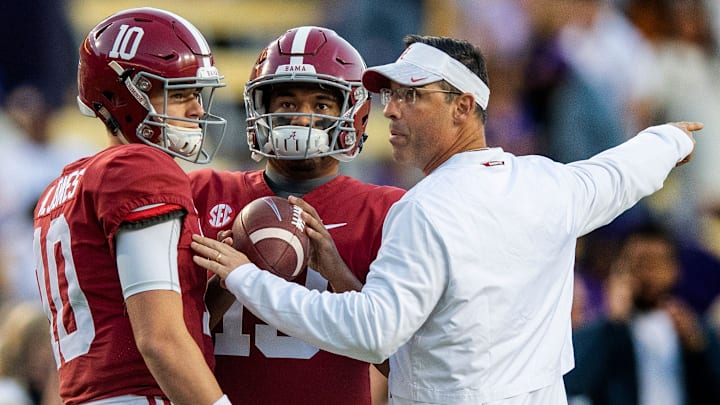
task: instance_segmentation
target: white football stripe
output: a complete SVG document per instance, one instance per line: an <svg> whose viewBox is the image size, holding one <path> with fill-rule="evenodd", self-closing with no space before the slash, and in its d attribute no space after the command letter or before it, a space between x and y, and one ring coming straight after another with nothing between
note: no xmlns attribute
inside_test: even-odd
<svg viewBox="0 0 720 405"><path fill-rule="evenodd" d="M291 52L293 54L300 54L300 56L291 56L290 61L290 65L302 65L304 62L304 56L306 44L309 35L311 31L312 27L300 27L297 31L294 37Z"/></svg>
<svg viewBox="0 0 720 405"><path fill-rule="evenodd" d="M275 215L278 220L278 221L282 221L282 217L280 214L279 209L275 202L270 198L266 198L262 200L264 201L263 202L269 206Z"/></svg>
<svg viewBox="0 0 720 405"><path fill-rule="evenodd" d="M298 259L296 264L296 268L290 277L296 277L302 270L302 264L304 261L304 251L299 239L291 232L282 228L263 228L254 232L249 235L251 241L254 245L259 241L272 238L283 240L291 246L295 252Z"/></svg>

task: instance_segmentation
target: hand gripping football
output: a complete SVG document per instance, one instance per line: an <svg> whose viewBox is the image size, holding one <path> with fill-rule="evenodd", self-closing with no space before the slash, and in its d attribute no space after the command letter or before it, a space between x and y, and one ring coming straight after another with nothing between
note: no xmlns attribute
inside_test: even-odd
<svg viewBox="0 0 720 405"><path fill-rule="evenodd" d="M309 255L309 238L305 232L305 223L301 217L302 209L289 203L286 199L274 196L257 198L244 207L237 216L232 226L233 242L233 247L247 255L250 260L262 269L267 270L287 280L291 280L298 276L306 267Z"/></svg>

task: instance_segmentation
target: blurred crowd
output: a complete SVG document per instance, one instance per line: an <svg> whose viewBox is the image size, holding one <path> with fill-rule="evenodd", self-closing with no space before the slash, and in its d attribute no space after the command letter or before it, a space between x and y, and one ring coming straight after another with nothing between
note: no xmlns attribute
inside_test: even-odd
<svg viewBox="0 0 720 405"><path fill-rule="evenodd" d="M567 376L568 392L575 404L701 404L698 394L720 399L720 350L720 203L720 138L716 132L720 125L720 2L712 0L360 0L327 1L325 24L357 46L369 65L391 62L403 50L402 37L409 33L453 36L474 42L485 52L489 70L491 93L487 131L488 143L516 154L542 154L564 163L587 158L650 125L684 118L705 123L705 129L696 135L697 146L693 162L672 173L664 188L606 227L582 238L578 243L574 320L577 369ZM29 403L40 403L43 384L8 365L7 347L35 337L19 336L16 311L38 304L32 249L32 211L39 193L64 164L96 150L98 141L58 132L52 122L64 107L74 104L78 39L84 35L71 25L66 2L53 0L30 0L0 4L0 33L14 41L4 41L0 61L0 169L6 176L0 183L0 343L0 399L11 380L24 390ZM378 104L371 115L367 148L345 171L365 181L409 187L420 178L419 173L391 162L386 136L387 125ZM232 128L215 166L226 168L253 168L245 142L243 100L233 100L223 107ZM32 321L29 314L21 317L26 324ZM622 398L641 398L637 401L622 402ZM228 71L225 76L248 73Z"/></svg>

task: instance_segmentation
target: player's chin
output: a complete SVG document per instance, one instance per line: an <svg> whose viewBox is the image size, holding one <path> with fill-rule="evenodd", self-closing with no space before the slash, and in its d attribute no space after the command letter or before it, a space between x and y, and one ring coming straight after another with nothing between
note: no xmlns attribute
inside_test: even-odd
<svg viewBox="0 0 720 405"><path fill-rule="evenodd" d="M320 162L320 158L312 158L310 159L278 159L278 166L283 167L285 172L296 173L310 172L315 170L319 166Z"/></svg>

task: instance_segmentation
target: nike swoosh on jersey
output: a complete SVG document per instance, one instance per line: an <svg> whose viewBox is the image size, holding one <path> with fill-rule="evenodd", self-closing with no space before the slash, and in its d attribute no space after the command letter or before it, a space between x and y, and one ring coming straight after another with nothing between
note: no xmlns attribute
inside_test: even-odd
<svg viewBox="0 0 720 405"><path fill-rule="evenodd" d="M333 229L345 226L348 224L346 223L338 223L334 224L330 224L324 225L327 230Z"/></svg>
<svg viewBox="0 0 720 405"><path fill-rule="evenodd" d="M418 82L427 78L428 77L421 77L419 78L411 77L410 80L413 84L414 83Z"/></svg>

